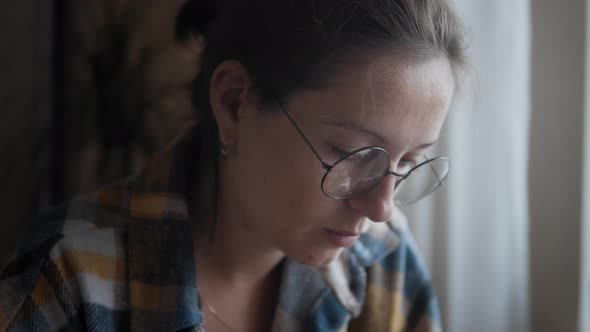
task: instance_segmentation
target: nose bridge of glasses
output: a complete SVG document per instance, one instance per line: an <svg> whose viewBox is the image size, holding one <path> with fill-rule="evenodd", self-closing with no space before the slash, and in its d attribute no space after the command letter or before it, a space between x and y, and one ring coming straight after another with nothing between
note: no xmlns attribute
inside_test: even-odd
<svg viewBox="0 0 590 332"><path fill-rule="evenodd" d="M374 189L379 190L384 190L382 194L387 193L394 192L399 182L399 177L394 173L388 170L386 174L380 180L376 185ZM384 187L386 187L386 189L380 189Z"/></svg>
<svg viewBox="0 0 590 332"><path fill-rule="evenodd" d="M398 186L407 176L407 174L402 174L389 170L388 170L384 177L384 180L390 176L394 177L393 178L394 184L393 191L395 192L398 187Z"/></svg>
<svg viewBox="0 0 590 332"><path fill-rule="evenodd" d="M390 162L389 168L387 170L386 176L393 176L397 179L403 179L410 175L410 174L413 170L413 168L409 170L406 172L401 172L397 170L397 165L398 167L399 162L392 162L394 161Z"/></svg>

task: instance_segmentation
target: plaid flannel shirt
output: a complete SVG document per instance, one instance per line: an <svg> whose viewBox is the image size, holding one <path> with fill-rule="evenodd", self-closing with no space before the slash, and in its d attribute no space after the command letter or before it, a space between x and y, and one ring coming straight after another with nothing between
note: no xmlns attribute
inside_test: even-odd
<svg viewBox="0 0 590 332"><path fill-rule="evenodd" d="M0 331L206 331L197 289L189 212L186 193L197 149L195 134L188 130L177 142L157 156L140 175L77 198L39 219L29 233L27 239L0 274ZM439 313L427 270L407 229L390 223L374 223L368 233L362 235L354 246L343 251L339 258L322 269L306 266L285 258L272 330L277 332L304 331L341 332L418 331L429 332L440 331Z"/></svg>

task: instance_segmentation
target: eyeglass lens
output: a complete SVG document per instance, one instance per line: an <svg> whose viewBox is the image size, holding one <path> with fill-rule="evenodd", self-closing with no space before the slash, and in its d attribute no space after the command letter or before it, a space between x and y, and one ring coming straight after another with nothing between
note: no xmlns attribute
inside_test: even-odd
<svg viewBox="0 0 590 332"><path fill-rule="evenodd" d="M385 151L379 148L366 148L357 151L336 162L323 178L322 189L327 196L338 199L345 199L357 194L363 193L377 186L388 172L390 164L390 157ZM448 173L450 164L447 158L435 158L427 161L411 171L410 175L395 187L394 200L397 205L406 205L414 202L430 194L442 184ZM396 183L401 179L397 178Z"/></svg>

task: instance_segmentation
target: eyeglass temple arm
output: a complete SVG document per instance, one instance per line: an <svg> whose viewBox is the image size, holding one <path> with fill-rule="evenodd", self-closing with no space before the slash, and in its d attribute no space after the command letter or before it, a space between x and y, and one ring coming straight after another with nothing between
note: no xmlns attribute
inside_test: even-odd
<svg viewBox="0 0 590 332"><path fill-rule="evenodd" d="M305 141L316 157L320 162L321 163L323 168L327 170L331 169L333 167L332 166L324 162L320 156L306 136L304 134L300 128L296 123L289 113L280 101L277 102L280 106L283 112L287 117L292 124L300 135Z"/></svg>

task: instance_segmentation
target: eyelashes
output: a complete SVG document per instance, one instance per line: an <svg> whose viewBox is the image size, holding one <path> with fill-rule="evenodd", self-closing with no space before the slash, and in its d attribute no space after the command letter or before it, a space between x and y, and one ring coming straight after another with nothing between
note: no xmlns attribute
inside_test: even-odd
<svg viewBox="0 0 590 332"><path fill-rule="evenodd" d="M345 150L334 145L331 145L330 143L329 147L330 151L331 151L332 155L340 158L344 157L350 154L350 152L345 151Z"/></svg>
<svg viewBox="0 0 590 332"><path fill-rule="evenodd" d="M397 167L398 172L403 173L407 173L417 165L420 157L412 155L413 156L406 156L399 160ZM343 148L333 144L329 143L328 142L327 146L330 152L330 156L336 160L349 156L352 151L357 150L354 148Z"/></svg>

